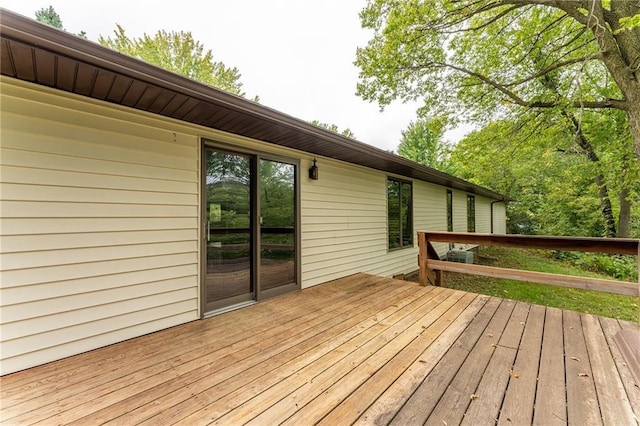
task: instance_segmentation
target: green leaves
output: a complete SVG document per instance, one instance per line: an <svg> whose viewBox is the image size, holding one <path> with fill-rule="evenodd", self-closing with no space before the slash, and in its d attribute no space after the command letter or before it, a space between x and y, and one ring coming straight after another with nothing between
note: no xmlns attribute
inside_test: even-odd
<svg viewBox="0 0 640 426"><path fill-rule="evenodd" d="M402 131L402 140L398 147L398 154L413 161L442 171L446 171L449 151L449 147L443 140L444 131L446 122L444 118L439 117L432 119L420 119L410 123L406 130Z"/></svg>
<svg viewBox="0 0 640 426"><path fill-rule="evenodd" d="M623 31L627 31L636 28L640 28L640 13L630 17L624 17L619 20L620 27L615 33L617 34Z"/></svg>
<svg viewBox="0 0 640 426"><path fill-rule="evenodd" d="M37 21L44 23L51 26L59 29L64 30L61 18L52 6L47 7L49 8L42 8L34 13Z"/></svg>
<svg viewBox="0 0 640 426"><path fill-rule="evenodd" d="M160 30L153 36L145 34L140 38L129 38L121 26L117 25L113 38L99 36L99 42L103 45L192 79L227 91L240 96L244 96L238 69L227 67L221 62L214 61L211 50L206 50L200 42L195 40L190 32L180 32Z"/></svg>
<svg viewBox="0 0 640 426"><path fill-rule="evenodd" d="M317 121L319 120L314 120L310 122L313 125L329 130L333 132L350 138L355 139L355 135L351 129L347 128L340 130L338 126L334 124L330 124Z"/></svg>

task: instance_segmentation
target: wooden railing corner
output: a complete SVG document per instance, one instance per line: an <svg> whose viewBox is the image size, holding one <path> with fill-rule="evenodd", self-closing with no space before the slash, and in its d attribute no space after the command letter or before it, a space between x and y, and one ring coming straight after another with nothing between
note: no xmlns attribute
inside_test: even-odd
<svg viewBox="0 0 640 426"><path fill-rule="evenodd" d="M473 233L429 231L418 231L419 254L418 259L420 285L442 285L442 272L446 271L546 284L634 296L638 298L639 314L638 319L640 323L640 239L540 236L507 234L509 235ZM434 241L449 243L459 243L479 245L492 245L516 248L537 248L551 250L564 250L637 256L638 270L638 283L586 277L581 277L504 268L441 261L432 243Z"/></svg>

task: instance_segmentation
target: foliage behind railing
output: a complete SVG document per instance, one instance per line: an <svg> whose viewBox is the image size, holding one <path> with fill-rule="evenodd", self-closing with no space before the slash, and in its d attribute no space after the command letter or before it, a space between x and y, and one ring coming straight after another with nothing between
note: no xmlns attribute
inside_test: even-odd
<svg viewBox="0 0 640 426"><path fill-rule="evenodd" d="M622 281L537 272L460 263L441 261L431 242L491 245L519 248L577 251L637 256L638 270L640 276L640 240L632 239L571 237L517 235L418 231L419 252L418 261L420 270L419 279L421 284L426 285L428 281L433 285L442 285L442 271L462 273L577 288L634 296L640 297L640 284Z"/></svg>

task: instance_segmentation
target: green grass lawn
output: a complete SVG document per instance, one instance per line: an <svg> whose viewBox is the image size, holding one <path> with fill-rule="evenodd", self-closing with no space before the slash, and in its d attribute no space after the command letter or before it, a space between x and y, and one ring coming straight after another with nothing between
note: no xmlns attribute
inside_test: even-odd
<svg viewBox="0 0 640 426"><path fill-rule="evenodd" d="M638 321L638 298L586 290L576 289L478 276L444 272L444 286L461 290L517 300L535 304L550 306L603 316L633 321ZM475 263L493 266L570 275L595 277L612 279L613 278L586 271L573 265L568 261L561 261L552 259L532 250L525 250L500 247L482 247L475 255Z"/></svg>

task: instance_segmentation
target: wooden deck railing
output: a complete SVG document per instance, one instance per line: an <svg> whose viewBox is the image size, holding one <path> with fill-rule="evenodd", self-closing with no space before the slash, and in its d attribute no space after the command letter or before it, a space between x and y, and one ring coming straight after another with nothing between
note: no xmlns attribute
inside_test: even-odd
<svg viewBox="0 0 640 426"><path fill-rule="evenodd" d="M442 285L442 271L462 273L577 288L639 297L640 307L640 240L633 239L569 237L489 234L418 231L419 252L418 259L420 284L426 285L427 281L433 285ZM509 247L576 251L638 256L639 283L635 283L587 277L581 277L478 265L443 261L442 262L431 242L474 244L474 245L493 245Z"/></svg>

